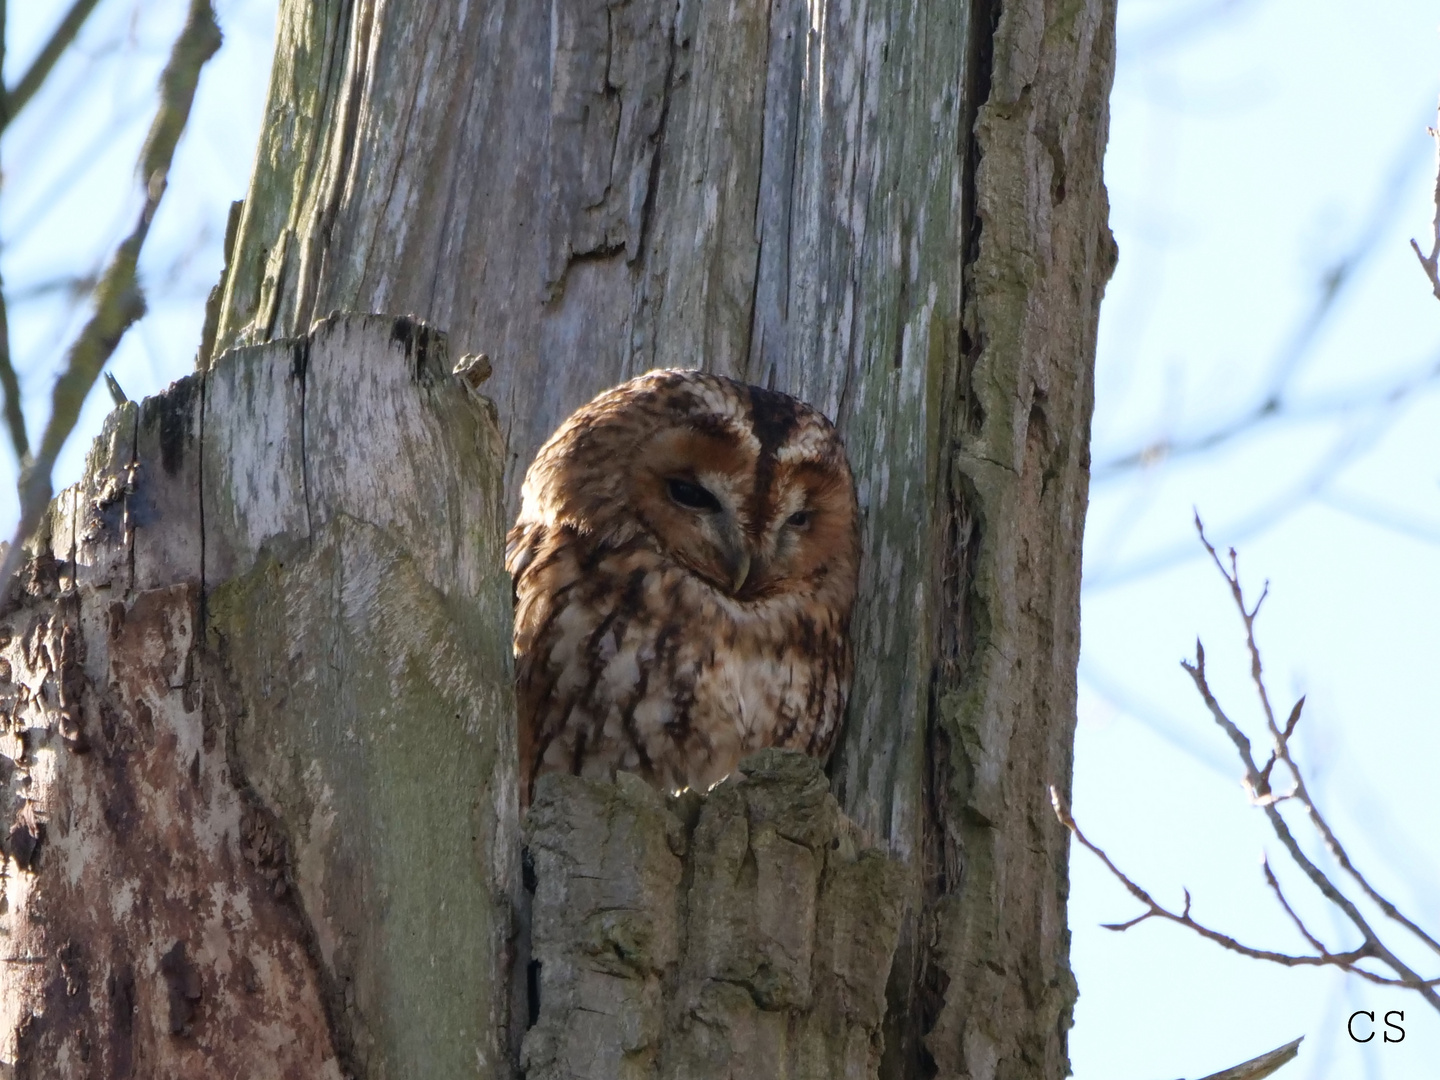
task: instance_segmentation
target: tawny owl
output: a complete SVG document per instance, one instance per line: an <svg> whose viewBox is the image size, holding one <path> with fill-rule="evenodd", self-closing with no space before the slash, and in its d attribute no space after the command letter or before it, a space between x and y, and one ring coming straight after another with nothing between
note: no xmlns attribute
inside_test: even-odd
<svg viewBox="0 0 1440 1080"><path fill-rule="evenodd" d="M526 805L536 776L553 770L603 778L628 770L665 789L705 789L732 772L742 756L768 746L791 747L823 758L834 743L853 669L848 631L860 557L855 487L841 442L827 418L793 397L697 371L653 371L602 394L569 417L541 449L524 478L522 511L507 538L507 566L513 578L522 806Z"/></svg>

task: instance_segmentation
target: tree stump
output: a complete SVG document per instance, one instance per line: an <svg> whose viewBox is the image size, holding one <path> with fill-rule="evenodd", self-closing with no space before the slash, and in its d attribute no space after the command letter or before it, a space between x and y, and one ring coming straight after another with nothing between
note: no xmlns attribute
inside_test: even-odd
<svg viewBox="0 0 1440 1080"><path fill-rule="evenodd" d="M305 338L237 350L158 397L113 412L91 454L84 482L57 497L26 571L24 597L0 622L0 783L9 800L0 975L0 1059L19 1076L463 1077L509 1075L510 951L520 887L508 577L502 569L501 448L492 408L450 374L444 337L409 319L359 315L323 321Z"/></svg>
<svg viewBox="0 0 1440 1080"><path fill-rule="evenodd" d="M818 762L793 751L768 750L744 760L739 772L702 797L689 792L668 801L637 778L623 774L613 783L554 774L542 777L524 826L535 882L530 982L536 1022L526 1036L522 1061L528 1080L710 1080L863 1080L879 1076L888 980L904 911L907 875L902 864L870 846L840 811Z"/></svg>

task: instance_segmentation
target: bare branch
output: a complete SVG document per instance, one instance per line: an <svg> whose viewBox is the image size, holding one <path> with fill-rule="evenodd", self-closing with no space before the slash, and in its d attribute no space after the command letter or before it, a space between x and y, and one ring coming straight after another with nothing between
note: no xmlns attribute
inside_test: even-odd
<svg viewBox="0 0 1440 1080"><path fill-rule="evenodd" d="M1155 912L1152 910L1148 910L1134 918L1123 923L1104 923L1100 924L1101 928L1117 932L1123 932L1144 921L1154 916Z"/></svg>
<svg viewBox="0 0 1440 1080"><path fill-rule="evenodd" d="M1303 694L1296 702L1288 718L1281 738L1288 744L1288 740L1293 734L1298 724L1306 698Z"/></svg>
<svg viewBox="0 0 1440 1080"><path fill-rule="evenodd" d="M18 304L48 295L63 294L73 299L79 299L87 296L98 286L98 274L67 274L16 287L8 292L12 301Z"/></svg>
<svg viewBox="0 0 1440 1080"><path fill-rule="evenodd" d="M1303 1036L1281 1047L1236 1066L1203 1078L1203 1080L1264 1080L1297 1056L1299 1045L1303 1040Z"/></svg>
<svg viewBox="0 0 1440 1080"><path fill-rule="evenodd" d="M1393 903L1377 892L1352 863L1347 853L1316 806L1302 787L1297 795L1331 855L1341 867L1362 889L1387 917L1403 926L1436 953L1440 953L1440 943L1397 909Z"/></svg>
<svg viewBox="0 0 1440 1080"><path fill-rule="evenodd" d="M1262 868L1267 883L1275 894L1279 902L1301 934L1318 953L1329 954L1329 950L1313 935L1288 902L1274 874L1266 857L1262 862Z"/></svg>
<svg viewBox="0 0 1440 1080"><path fill-rule="evenodd" d="M1440 1012L1440 998L1429 987L1432 981L1422 979L1381 943L1379 937L1352 901L1342 893L1303 851L1279 811L1274 798L1258 800L1274 831L1290 856L1327 900L1341 910L1365 939L1360 954L1379 960L1399 975L1401 984L1415 988ZM1247 770L1247 783L1260 795L1268 795L1268 789L1257 786L1264 784L1250 752L1249 741L1224 712L1208 686L1202 665L1183 664L1218 723L1231 737ZM1311 805L1301 788L1290 796L1301 799L1309 810Z"/></svg>
<svg viewBox="0 0 1440 1080"><path fill-rule="evenodd" d="M1050 790L1052 805L1059 820L1074 836L1079 843L1096 855L1131 894L1148 908L1144 914L1125 923L1107 925L1106 928L1122 931L1152 917L1168 920L1184 926L1229 950L1252 958L1265 960L1287 966L1340 966L1346 968L1371 954L1366 946L1346 953L1310 956L1289 954L1254 948L1199 923L1189 915L1189 895L1187 890L1185 910L1181 913L1173 912L1157 902L1141 887L1120 870L1103 850L1088 839L1075 821L1059 790L1053 785Z"/></svg>
<svg viewBox="0 0 1440 1080"><path fill-rule="evenodd" d="M1254 621L1260 604L1247 612L1235 554L1231 548L1231 568L1228 572L1205 535L1197 512L1196 524L1201 540L1230 587L1234 601L1244 623L1253 679L1273 740L1271 760L1260 774L1262 786L1255 791L1261 796L1269 794L1269 773L1274 761L1283 762L1293 777L1294 789L1290 795L1301 803L1333 858L1387 917L1403 926L1435 952L1440 954L1440 942L1405 916L1387 899L1377 892L1357 869L1309 794L1300 770L1290 755L1289 739L1298 723L1304 700L1303 696L1294 706L1283 731L1277 726L1264 682L1259 648L1254 633ZM1238 731L1223 714L1204 682L1203 668L1198 672L1184 664L1191 673L1207 705L1227 732ZM1337 903L1354 922L1359 914L1351 915L1352 906L1348 900L1341 904L1320 885L1321 878L1333 889L1318 869L1292 851L1292 858L1307 869L1307 873L1332 903ZM1240 755L1253 769L1247 739ZM1275 813L1271 824L1284 821ZM1362 932L1372 937L1368 927L1362 927Z"/></svg>
<svg viewBox="0 0 1440 1080"><path fill-rule="evenodd" d="M1230 530L1238 539L1268 528L1325 491L1345 465L1355 459L1392 429L1392 417L1397 405L1395 400L1362 415L1355 413L1348 429L1336 437L1329 447L1299 479L1271 498L1260 508L1231 524ZM1181 542L1128 561L1119 569L1097 568L1093 573L1088 569L1083 587L1091 592L1139 579L1189 560L1194 554L1189 542Z"/></svg>
<svg viewBox="0 0 1440 1080"><path fill-rule="evenodd" d="M160 103L140 157L140 178L146 196L135 227L115 251L96 289L94 313L68 352L66 368L54 387L51 413L35 460L22 469L19 481L20 520L15 537L0 567L0 602L8 599L14 576L24 556L24 545L38 526L52 496L51 475L57 456L75 425L84 401L126 330L144 313L145 305L136 274L138 258L165 190L174 150L189 116L201 68L219 48L222 38L209 0L191 0L187 19L160 79Z"/></svg>
<svg viewBox="0 0 1440 1080"><path fill-rule="evenodd" d="M1416 396L1440 380L1440 366L1427 359L1403 374L1384 382L1371 380L1308 395L1299 400L1273 399L1210 431L1190 439L1161 438L1096 465L1093 474L1095 483L1099 485L1133 472L1178 460L1198 457L1258 431L1267 425L1285 424L1296 425L1325 420L1342 419L1368 409L1392 408Z"/></svg>
<svg viewBox="0 0 1440 1080"><path fill-rule="evenodd" d="M1440 527L1408 506L1402 509L1369 495L1360 495L1352 491L1335 490L1334 488L1317 493L1316 501L1327 507L1360 521L1398 535L1417 540L1432 546L1440 546Z"/></svg>
<svg viewBox="0 0 1440 1080"><path fill-rule="evenodd" d="M1079 827L1057 788L1052 785L1050 789L1051 801L1058 820L1071 832L1079 843L1098 857L1117 880L1147 908L1141 915L1119 924L1102 924L1103 928L1122 932L1150 918L1158 918L1177 923L1230 951L1249 957L1291 967L1335 967L1379 985L1416 990L1429 1000L1434 996L1433 987L1440 985L1440 978L1422 979L1401 964L1381 944L1368 942L1353 950L1337 953L1329 952L1305 931L1307 938L1317 949L1317 955L1297 955L1255 948L1200 923L1190 916L1190 893L1185 890L1186 904L1180 914L1167 909L1117 867L1104 850L1087 838ZM1401 972L1401 978L1390 978L1373 973L1357 966L1359 961L1374 958Z"/></svg>
<svg viewBox="0 0 1440 1080"><path fill-rule="evenodd" d="M0 279L0 388L4 394L4 419L17 460L23 463L29 451L28 437L22 409L19 385L10 354L7 310L3 289L3 279Z"/></svg>
<svg viewBox="0 0 1440 1080"><path fill-rule="evenodd" d="M1412 238L1410 242L1413 250L1432 285L1432 292L1440 300L1440 275L1437 275L1437 261L1440 261L1440 246L1432 250L1431 254L1427 256L1423 253L1417 241ZM1440 184L1437 184L1437 200L1440 200ZM1437 229L1437 237L1440 237L1440 229Z"/></svg>
<svg viewBox="0 0 1440 1080"><path fill-rule="evenodd" d="M27 70L0 103L0 130L4 129L36 93L64 52L70 46L99 0L75 0Z"/></svg>
<svg viewBox="0 0 1440 1080"><path fill-rule="evenodd" d="M18 462L23 462L28 452L28 441L21 405L19 388L10 353L8 317L4 294L3 279L0 279L0 387L5 397L4 416ZM4 72L5 44L7 36L7 16L5 0L0 0L0 72ZM0 85L0 131L4 126L4 118L8 107L4 88Z"/></svg>
<svg viewBox="0 0 1440 1080"><path fill-rule="evenodd" d="M1358 872L1308 793L1301 771L1291 756L1289 743L1299 723L1305 700L1303 696L1292 708L1282 728L1277 722L1265 681L1262 658L1254 630L1255 621L1268 594L1268 582L1256 603L1248 606L1240 578L1237 553L1231 548L1225 561L1207 537L1197 511L1194 521L1201 543L1229 587L1233 601L1244 626L1252 679L1272 740L1272 750L1263 768L1257 766L1248 736L1229 716L1209 687L1203 644L1197 639L1195 663L1181 661L1218 726L1229 736L1245 768L1245 784L1288 854L1324 898L1341 911L1361 935L1362 945L1348 952L1332 953L1311 933L1289 903L1267 861L1263 873L1284 910L1316 953L1312 956L1294 956L1246 946L1191 919L1188 890L1183 911L1178 914L1163 907L1115 866L1104 852L1084 837L1054 787L1050 792L1057 816L1084 847L1095 853L1147 910L1140 916L1109 928L1123 931L1153 916L1179 923L1234 952L1291 966L1326 965L1338 967L1373 983L1414 989L1440 1012L1439 979L1425 979L1409 968L1382 940L1358 908L1303 851L1277 805L1287 799L1299 800L1336 861L1389 918L1399 923L1438 953L1440 943L1403 915ZM1272 790L1272 769L1280 762L1292 773L1293 789L1280 795ZM1375 959L1397 975L1395 979L1358 967L1361 959Z"/></svg>
<svg viewBox="0 0 1440 1080"><path fill-rule="evenodd" d="M1347 967L1346 971L1374 984L1405 989L1423 990L1440 986L1440 977L1428 979L1410 978L1390 978L1373 973L1359 967Z"/></svg>
<svg viewBox="0 0 1440 1080"><path fill-rule="evenodd" d="M1352 415L1376 400L1368 385L1359 393L1328 394L1324 399L1296 399L1296 377L1316 355L1315 345L1323 339L1322 331L1335 315L1368 258L1383 245L1388 229L1404 202L1401 195L1409 181L1414 144L1407 138L1393 162L1388 178L1376 194L1367 223L1350 246L1321 270L1312 305L1299 317L1273 361L1267 383L1251 403L1208 429L1188 438L1163 435L1113 458L1097 461L1092 470L1092 483L1100 483L1124 473L1151 468L1178 458L1198 456L1252 433L1266 424L1318 415ZM1418 382L1393 387L1398 396L1382 391L1381 400L1395 401L1420 389ZM1440 373L1431 369L1420 380L1432 384Z"/></svg>
<svg viewBox="0 0 1440 1080"><path fill-rule="evenodd" d="M1440 300L1440 130L1430 127L1429 132L1437 147L1437 171L1434 201L1436 209L1433 227L1433 243L1429 256L1424 254L1418 242L1412 238L1411 245L1431 285L1435 296Z"/></svg>
<svg viewBox="0 0 1440 1080"><path fill-rule="evenodd" d="M1305 926L1286 899L1267 862L1264 875L1281 904L1317 955L1312 957L1296 957L1245 946L1190 919L1189 892L1183 912L1177 915L1161 906L1117 868L1101 850L1084 838L1054 789L1051 796L1060 819L1148 909L1143 916L1111 928L1125 930L1148 917L1161 917L1185 925L1230 950L1289 966L1327 964L1355 974L1374 983L1414 989L1439 1011L1440 997L1434 990L1440 979L1424 979L1403 963L1382 941L1356 906L1302 850L1277 806L1284 799L1298 799L1338 862L1387 916L1400 923L1438 952L1436 941L1379 895L1355 868L1308 793L1301 772L1290 755L1289 744L1303 710L1303 697L1292 709L1282 730L1277 724L1264 679L1263 664L1254 631L1254 622L1268 593L1268 585L1254 605L1246 604L1235 549L1228 550L1228 566L1206 536L1198 512L1194 520L1200 540L1227 584L1244 626L1252 677L1272 738L1272 751L1263 769L1256 766L1249 738L1228 715L1208 685L1203 644L1197 640L1195 663L1182 662L1216 723L1231 738L1245 769L1245 782L1255 803L1265 812L1272 829L1296 865L1327 900L1342 911L1363 937L1362 945L1347 953L1331 953ZM1283 762L1292 774L1294 789L1282 795L1273 793L1271 773L1276 762ZM1392 979L1358 967L1357 961L1369 958L1380 961L1399 977Z"/></svg>

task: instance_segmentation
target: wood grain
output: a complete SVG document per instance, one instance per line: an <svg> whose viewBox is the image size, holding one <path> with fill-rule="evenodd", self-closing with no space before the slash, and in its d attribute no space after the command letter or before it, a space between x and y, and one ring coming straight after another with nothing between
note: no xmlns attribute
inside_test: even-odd
<svg viewBox="0 0 1440 1080"><path fill-rule="evenodd" d="M502 567L501 453L492 407L450 374L444 338L410 319L356 317L321 322L309 336L232 352L155 398L115 410L91 452L84 481L57 498L32 549L19 605L0 616L0 791L16 815L3 844L0 986L0 1076L177 1076L324 1077L509 1076L511 1058L510 945L520 888L508 578Z"/></svg>
<svg viewBox="0 0 1440 1080"><path fill-rule="evenodd" d="M534 450L567 413L602 389L655 366L703 367L798 395L834 417L852 455L865 522L855 692L830 777L844 810L904 860L915 877L890 1002L886 1075L1062 1077L1074 989L1065 954L1066 837L1048 812L1047 785L1069 788L1094 341L1100 296L1115 259L1101 174L1113 56L1114 0L965 0L775 0L765 3L629 0L337 3L285 0L265 138L226 282L218 340L228 346L295 334L331 310L414 312L450 334L455 352L487 352L505 445L508 506Z"/></svg>

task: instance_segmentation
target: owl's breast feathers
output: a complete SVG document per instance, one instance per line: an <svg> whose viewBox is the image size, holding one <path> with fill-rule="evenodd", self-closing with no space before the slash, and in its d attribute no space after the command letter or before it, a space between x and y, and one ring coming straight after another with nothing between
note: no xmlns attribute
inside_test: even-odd
<svg viewBox="0 0 1440 1080"><path fill-rule="evenodd" d="M852 669L848 632L859 561L859 519L853 480L836 430L820 412L786 395L696 371L659 371L606 391L571 415L538 452L526 475L519 518L507 539L507 561L515 591L515 648L522 801L539 773L556 770L603 778L625 769L667 788L707 788L731 772L746 753L778 744L822 757L829 752L841 720Z"/></svg>
<svg viewBox="0 0 1440 1080"><path fill-rule="evenodd" d="M642 534L614 544L569 527L522 522L510 531L506 559L515 581L515 651L523 801L540 772L561 771L602 778L630 770L665 788L707 788L733 771L742 756L768 746L796 748L816 756L827 756L838 730L851 676L848 614L806 604L792 594L743 601L726 595L669 560Z"/></svg>

